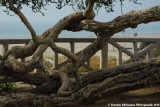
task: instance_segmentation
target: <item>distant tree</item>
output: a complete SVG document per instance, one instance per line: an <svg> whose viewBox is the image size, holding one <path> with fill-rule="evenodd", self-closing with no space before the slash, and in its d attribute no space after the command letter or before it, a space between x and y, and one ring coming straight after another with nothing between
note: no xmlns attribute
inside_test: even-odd
<svg viewBox="0 0 160 107"><path fill-rule="evenodd" d="M23 92L17 93L14 97L6 95L0 101L1 106L45 106L62 106L75 105L87 103L91 103L99 99L113 95L122 93L130 90L137 89L148 86L154 83L160 76L159 57L151 60L136 62L124 65L109 69L102 69L95 71L89 73L81 77L80 76L78 70L84 63L98 51L103 48L108 41L114 34L122 31L129 27L136 28L138 24L147 23L160 20L160 6L152 7L148 9L137 11L132 11L115 18L112 21L103 23L94 20L95 15L94 10L99 11L103 7L109 12L113 11L114 4L116 1L120 1L122 5L124 0L86 0L87 1L79 0L0 0L0 5L6 7L5 13L6 11L9 15L9 12L12 11L17 15L26 26L31 33L32 39L26 46L17 46L10 49L5 55L0 57L0 74L7 76L26 83L36 85L36 88L29 91L30 93ZM62 19L55 25L47 30L41 35L37 35L34 29L21 11L24 5L31 9L35 12L41 12L46 6L51 4L55 4L56 8L59 9L63 8L65 6L71 6L77 10L83 10L81 11L77 11L67 16ZM81 51L75 54L68 50L62 47L58 47L55 42L62 30L66 30L76 32L83 30L94 32L97 37L97 39L87 47ZM61 69L57 71L49 68L43 59L43 54L49 46L54 52L60 53L68 57L68 64ZM35 68L41 69L45 74L34 76L30 74ZM29 57L30 55L31 59L27 61L21 61L18 59ZM73 74L75 81L69 77ZM136 3L137 3L137 0L128 0ZM32 93L40 93L38 95Z"/></svg>
<svg viewBox="0 0 160 107"><path fill-rule="evenodd" d="M134 33L134 37L137 37L139 35L136 33Z"/></svg>

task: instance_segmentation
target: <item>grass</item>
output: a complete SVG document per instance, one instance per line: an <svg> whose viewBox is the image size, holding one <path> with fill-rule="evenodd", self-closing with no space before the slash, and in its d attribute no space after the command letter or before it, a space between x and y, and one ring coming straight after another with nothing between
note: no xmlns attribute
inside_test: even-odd
<svg viewBox="0 0 160 107"><path fill-rule="evenodd" d="M100 69L100 57L98 56L94 56L90 58L90 66L94 69Z"/></svg>
<svg viewBox="0 0 160 107"><path fill-rule="evenodd" d="M4 91L10 90L14 90L16 86L16 83L14 82L9 82L7 83L0 83L0 88ZM1 76L0 74L0 79L2 79L6 77L2 75Z"/></svg>
<svg viewBox="0 0 160 107"><path fill-rule="evenodd" d="M113 57L109 56L108 61L108 68L110 68L116 66L117 66L117 61L116 57L111 56Z"/></svg>
<svg viewBox="0 0 160 107"><path fill-rule="evenodd" d="M100 69L100 57L98 56L93 56L92 58L91 56L90 62L90 66L94 69ZM116 57L113 57L109 56L108 59L108 63L107 67L109 68L113 67L117 65L117 61Z"/></svg>
<svg viewBox="0 0 160 107"><path fill-rule="evenodd" d="M100 69L100 57L98 56L94 56L90 58L90 64L91 68L96 69ZM116 57L113 57L109 56L108 59L108 68L113 67L117 65L117 61ZM59 56L58 59L58 63L59 63L67 59L67 57L63 56ZM87 72L90 70L85 69L87 68L81 67L77 69L79 70L78 71L83 72ZM53 64L52 64L48 61L45 60L47 64L48 64L50 68L53 67ZM45 58L53 60L53 57L47 57Z"/></svg>

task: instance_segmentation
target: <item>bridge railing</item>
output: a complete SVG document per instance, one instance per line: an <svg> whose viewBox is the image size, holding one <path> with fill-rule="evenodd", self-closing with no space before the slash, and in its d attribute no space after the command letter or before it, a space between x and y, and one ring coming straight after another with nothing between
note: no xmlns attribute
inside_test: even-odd
<svg viewBox="0 0 160 107"><path fill-rule="evenodd" d="M100 57L101 67L99 68L107 68L108 62L108 57L110 52L110 48L111 46L114 47L114 51L116 49L117 58L118 62L117 65L123 64L124 63L128 63L136 61L141 60L141 59L143 55L147 55L148 60L149 59L152 58L153 50L156 46L160 45L160 39L158 38L111 38L101 51ZM75 52L75 43L91 43L96 39L94 38L60 38L56 40L56 43L69 43L70 45L70 49L74 54ZM8 50L10 44L26 44L31 40L29 39L0 39L0 45L2 45L1 52L3 56ZM54 63L54 69L58 69L63 66L69 62L69 60L66 60L62 62L58 63L59 54L58 53L54 53L53 57ZM12 82L16 82L18 81L12 78L6 78L4 79L0 79L0 83ZM83 66L89 70L93 70L93 69L90 65L90 60L88 60ZM146 42L150 44L148 45L142 49L139 48L139 44L143 42ZM123 60L124 54L123 56L124 52L129 58L130 59Z"/></svg>
<svg viewBox="0 0 160 107"><path fill-rule="evenodd" d="M108 43L107 42L105 46L101 51L100 59L101 67L99 68L107 68L108 63L109 49L110 46L114 47L117 51L116 53L118 57L117 56L118 65L120 64L127 63L135 61L141 60L141 56L146 55L147 53L147 57L148 59L152 58L153 50L153 48L159 45L160 45L160 39L156 38L111 38ZM74 54L75 52L75 43L91 43L96 39L94 38L60 38L56 40L56 43L69 43L70 45L70 49ZM0 45L2 45L2 55L3 55L8 51L10 43L11 44L26 44L31 40L29 39L0 39ZM54 53L53 57L54 63L54 69L58 69L63 66L69 62L69 60L65 60L65 61L58 63L59 54L58 53ZM143 42L150 42L150 44L146 47L142 49L139 49L139 44ZM93 70L93 69L90 65L90 60L88 60L83 66L89 70ZM130 59L124 60L123 59L124 55L123 57L124 52L129 58ZM121 45L125 43L125 46L123 45ZM131 44L132 45L129 45L127 44ZM127 47L126 46L127 45Z"/></svg>

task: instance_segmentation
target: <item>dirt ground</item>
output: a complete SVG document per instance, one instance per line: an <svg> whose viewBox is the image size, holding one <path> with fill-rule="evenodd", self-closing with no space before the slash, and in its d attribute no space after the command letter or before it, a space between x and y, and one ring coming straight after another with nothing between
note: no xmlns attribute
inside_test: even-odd
<svg viewBox="0 0 160 107"><path fill-rule="evenodd" d="M149 88L145 88L133 91L132 91L119 95L108 97L104 99L98 101L93 104L89 105L76 106L79 107L160 107L160 88L156 87L151 87Z"/></svg>
<svg viewBox="0 0 160 107"><path fill-rule="evenodd" d="M145 88L133 91L132 91L119 95L108 97L104 99L102 99L98 101L93 104L87 105L75 106L78 107L160 107L160 87L151 87L149 88ZM35 86L28 85L30 84L25 84L21 82L18 82L15 91L16 89L16 93L17 92L25 90L28 90L34 87ZM5 93L0 90L0 95L4 94ZM13 93L15 92L14 90Z"/></svg>

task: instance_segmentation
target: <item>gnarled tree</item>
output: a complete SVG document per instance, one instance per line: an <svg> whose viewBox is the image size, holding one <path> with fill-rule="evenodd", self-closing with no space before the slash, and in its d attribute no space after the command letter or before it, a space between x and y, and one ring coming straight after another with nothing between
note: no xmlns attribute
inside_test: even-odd
<svg viewBox="0 0 160 107"><path fill-rule="evenodd" d="M5 96L6 98L0 100L0 105L3 106L13 105L16 106L26 105L31 106L45 106L47 103L47 106L56 105L56 106L75 105L94 102L99 99L112 95L121 93L126 92L130 90L137 89L151 85L155 83L155 81L159 81L160 75L160 59L159 57L147 60L136 62L131 63L126 65L121 65L113 68L107 69L102 69L90 72L84 76L80 77L78 70L84 63L98 51L103 48L113 34L120 32L129 27L134 28L138 25L142 23L147 23L160 20L160 6L157 6L142 10L129 12L118 17L109 22L99 22L94 20L95 15L94 10L99 10L100 7L104 6L107 11L113 11L113 3L115 0L85 0L85 4L83 0L69 1L71 0L60 0L56 1L52 0L45 0L45 2L42 0L0 0L0 4L6 7L7 11L13 11L21 20L26 26L31 33L32 39L26 46L17 46L10 49L5 55L0 57L0 74L3 75L8 76L26 83L36 85L36 88L32 89L27 93L17 93L15 97L9 96ZM23 5L31 6L32 10L35 12L41 12L41 8L45 8L45 5L49 3L53 3L57 4L57 8L59 9L66 5L74 6L77 4L79 10L85 10L75 12L67 16L62 19L55 25L47 30L41 35L37 35L34 29L26 18L21 11ZM93 32L97 35L97 39L91 44L87 47L81 51L75 54L66 49L62 47L58 47L55 42L62 30L66 30L75 32L83 30ZM49 46L54 52L60 53L66 56L70 62L62 69L57 72L52 69L48 68L46 64L43 59L43 54ZM37 75L33 78L29 72L37 68L41 69L44 73L44 75ZM29 56L33 57L30 60L21 62L17 59L27 57ZM74 75L75 81L72 81L69 79L70 75ZM41 93L46 93L50 95L48 96ZM137 0L130 0L136 3ZM124 0L119 0L122 2Z"/></svg>

